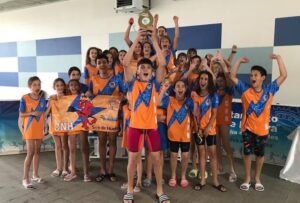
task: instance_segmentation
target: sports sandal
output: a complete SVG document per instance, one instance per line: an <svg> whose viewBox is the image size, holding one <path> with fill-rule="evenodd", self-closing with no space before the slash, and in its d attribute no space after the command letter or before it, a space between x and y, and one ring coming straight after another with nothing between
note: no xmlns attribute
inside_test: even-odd
<svg viewBox="0 0 300 203"><path fill-rule="evenodd" d="M165 194L163 194L159 196L157 194L156 197L158 199L159 203L165 203L166 201L170 201L170 198Z"/></svg>
<svg viewBox="0 0 300 203"><path fill-rule="evenodd" d="M229 182L236 182L237 180L237 176L235 172L230 172L229 179L228 177Z"/></svg>
<svg viewBox="0 0 300 203"><path fill-rule="evenodd" d="M248 191L251 185L250 183L242 183L240 186L240 190L247 191Z"/></svg>
<svg viewBox="0 0 300 203"><path fill-rule="evenodd" d="M95 180L97 181L95 182L101 182L105 179L106 175L105 174L101 174L97 176Z"/></svg>
<svg viewBox="0 0 300 203"><path fill-rule="evenodd" d="M170 179L169 180L168 184L170 188L171 186L172 188L176 187L177 183L176 179L172 178Z"/></svg>
<svg viewBox="0 0 300 203"><path fill-rule="evenodd" d="M64 170L63 172L62 170L61 177L64 177L69 174L69 172Z"/></svg>
<svg viewBox="0 0 300 203"><path fill-rule="evenodd" d="M134 203L133 193L132 195L132 193L128 193L124 195L123 198L123 202L126 203Z"/></svg>
<svg viewBox="0 0 300 203"><path fill-rule="evenodd" d="M147 188L151 186L152 184L152 180L147 178L143 180L142 183L143 187L146 187Z"/></svg>
<svg viewBox="0 0 300 203"><path fill-rule="evenodd" d="M117 181L116 176L114 173L109 174L107 175L108 179L112 182L116 182Z"/></svg>
<svg viewBox="0 0 300 203"><path fill-rule="evenodd" d="M141 191L141 185L137 184L136 186L135 184L134 191L133 189L134 193L142 192Z"/></svg>
<svg viewBox="0 0 300 203"><path fill-rule="evenodd" d="M202 190L205 186L205 184L202 185L201 183L197 183L194 187L194 190L198 191Z"/></svg>
<svg viewBox="0 0 300 203"><path fill-rule="evenodd" d="M61 175L61 171L57 169L53 171L50 175L53 177L59 177Z"/></svg>
<svg viewBox="0 0 300 203"><path fill-rule="evenodd" d="M24 181L23 179L22 184L24 188L29 190L34 189L36 189L34 185L30 183L26 183L28 182L25 180Z"/></svg>
<svg viewBox="0 0 300 203"><path fill-rule="evenodd" d="M255 190L261 192L265 191L264 190L264 186L260 183L256 183L255 186Z"/></svg>
<svg viewBox="0 0 300 203"><path fill-rule="evenodd" d="M43 178L38 177L32 177L31 180L34 184L35 183L42 184L46 182L42 179Z"/></svg>
<svg viewBox="0 0 300 203"><path fill-rule="evenodd" d="M77 175L76 174L72 175L73 174L69 174L64 177L64 181L69 182L77 178Z"/></svg>
<svg viewBox="0 0 300 203"><path fill-rule="evenodd" d="M198 174L198 170L197 169L193 169L189 172L188 176L191 178L196 178Z"/></svg>
<svg viewBox="0 0 300 203"><path fill-rule="evenodd" d="M226 187L225 187L221 184L220 184L217 186L213 185L213 187L221 192L227 192Z"/></svg>

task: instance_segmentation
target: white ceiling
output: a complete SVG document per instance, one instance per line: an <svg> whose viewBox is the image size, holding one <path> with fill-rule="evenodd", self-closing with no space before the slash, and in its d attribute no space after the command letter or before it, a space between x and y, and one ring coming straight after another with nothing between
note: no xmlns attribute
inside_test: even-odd
<svg viewBox="0 0 300 203"><path fill-rule="evenodd" d="M25 8L42 5L43 4L47 4L60 1L67 1L65 0L0 0L0 12L3 12L12 10Z"/></svg>

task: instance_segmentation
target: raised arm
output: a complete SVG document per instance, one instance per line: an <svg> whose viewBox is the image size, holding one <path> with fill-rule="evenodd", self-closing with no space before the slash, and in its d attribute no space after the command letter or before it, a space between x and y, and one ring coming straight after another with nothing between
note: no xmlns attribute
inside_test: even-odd
<svg viewBox="0 0 300 203"><path fill-rule="evenodd" d="M238 46L234 45L233 44L231 52L227 60L231 63L235 54L237 53L237 47Z"/></svg>
<svg viewBox="0 0 300 203"><path fill-rule="evenodd" d="M225 76L227 85L229 86L233 86L233 84L231 80L230 79L230 72L228 68L228 61L226 64L226 60L225 60L220 52L217 52L217 56L216 56L220 63L222 69Z"/></svg>
<svg viewBox="0 0 300 203"><path fill-rule="evenodd" d="M171 85L167 82L165 82L161 87L159 95L157 101L157 106L162 106L162 100L166 92L170 86Z"/></svg>
<svg viewBox="0 0 300 203"><path fill-rule="evenodd" d="M197 68L199 68L199 65L198 67L196 63L190 63L190 66L187 72L185 73L184 74L181 78L182 79L187 79L190 74Z"/></svg>
<svg viewBox="0 0 300 203"><path fill-rule="evenodd" d="M271 54L270 58L277 61L278 67L279 67L279 71L280 75L279 76L276 80L279 87L286 79L287 77L287 71L285 65L281 56L280 55L272 54Z"/></svg>
<svg viewBox="0 0 300 203"><path fill-rule="evenodd" d="M173 19L175 26L175 30L173 42L173 49L176 50L177 50L178 46L179 38L179 26L178 19L180 19L176 16L174 16Z"/></svg>
<svg viewBox="0 0 300 203"><path fill-rule="evenodd" d="M130 47L127 53L124 58L124 78L125 82L129 82L133 79L134 73L133 74L131 67L130 69L130 64L133 56L134 50L140 39L140 36L145 33L145 30L142 30L140 29L137 34L137 36L133 43Z"/></svg>
<svg viewBox="0 0 300 203"><path fill-rule="evenodd" d="M130 18L128 22L128 26L126 30L124 35L124 39L126 43L128 46L129 48L133 43L130 39L129 37L131 28L133 23L134 23L134 19L132 18Z"/></svg>
<svg viewBox="0 0 300 203"><path fill-rule="evenodd" d="M230 74L230 78L232 82L236 85L238 84L238 82L237 73L240 67L241 63L248 63L249 61L249 59L245 57L240 57L242 58L239 58L231 69Z"/></svg>

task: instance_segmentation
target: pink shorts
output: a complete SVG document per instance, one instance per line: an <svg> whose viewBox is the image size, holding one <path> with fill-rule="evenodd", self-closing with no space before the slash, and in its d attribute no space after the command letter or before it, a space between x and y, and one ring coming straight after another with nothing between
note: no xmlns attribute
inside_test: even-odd
<svg viewBox="0 0 300 203"><path fill-rule="evenodd" d="M150 152L156 152L160 151L160 136L157 130L155 129L138 129L129 127L128 132L128 151L133 152L139 152L144 146L144 142L146 143L147 147Z"/></svg>

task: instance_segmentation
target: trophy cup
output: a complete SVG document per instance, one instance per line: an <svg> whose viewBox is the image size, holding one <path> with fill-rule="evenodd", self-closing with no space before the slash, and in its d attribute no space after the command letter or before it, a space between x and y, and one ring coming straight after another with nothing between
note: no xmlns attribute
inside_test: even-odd
<svg viewBox="0 0 300 203"><path fill-rule="evenodd" d="M141 28L151 32L153 28L153 17L149 10L150 9L145 9L144 11L139 14L138 22L140 27Z"/></svg>

